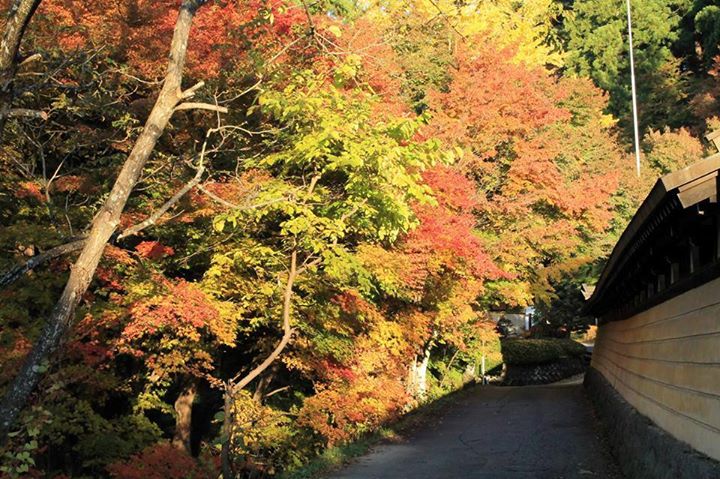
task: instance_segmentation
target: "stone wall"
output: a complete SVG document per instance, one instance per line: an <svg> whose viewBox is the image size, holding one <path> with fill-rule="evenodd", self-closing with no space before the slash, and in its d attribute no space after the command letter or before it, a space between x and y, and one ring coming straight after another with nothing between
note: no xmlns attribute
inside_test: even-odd
<svg viewBox="0 0 720 479"><path fill-rule="evenodd" d="M716 279L668 300L628 319L603 324L599 327L591 364L628 403L670 435L714 459L720 460L720 279Z"/></svg>
<svg viewBox="0 0 720 479"><path fill-rule="evenodd" d="M596 369L590 368L586 374L585 385L604 429L613 454L616 458L623 472L628 479L716 479L720 477L720 464L695 450L688 444L676 439L655 424L627 402Z"/></svg>
<svg viewBox="0 0 720 479"><path fill-rule="evenodd" d="M568 358L543 364L529 365L507 365L504 377L502 384L508 386L519 386L545 384L555 382L582 373L586 370L586 362L581 358Z"/></svg>

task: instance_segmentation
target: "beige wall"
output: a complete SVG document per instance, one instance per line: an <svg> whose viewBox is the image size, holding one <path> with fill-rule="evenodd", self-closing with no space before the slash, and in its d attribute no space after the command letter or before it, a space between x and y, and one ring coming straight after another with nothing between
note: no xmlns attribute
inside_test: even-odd
<svg viewBox="0 0 720 479"><path fill-rule="evenodd" d="M720 460L720 279L716 279L626 320L608 323L599 328L592 363L630 404L670 434L715 459Z"/></svg>

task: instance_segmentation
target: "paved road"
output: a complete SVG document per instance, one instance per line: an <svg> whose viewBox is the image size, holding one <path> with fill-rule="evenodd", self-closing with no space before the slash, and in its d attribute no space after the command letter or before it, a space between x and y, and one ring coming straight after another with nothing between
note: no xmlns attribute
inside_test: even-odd
<svg viewBox="0 0 720 479"><path fill-rule="evenodd" d="M588 401L580 384L576 383L528 387L479 387L461 394L460 399L437 421L414 433L409 440L380 446L332 477L336 479L445 479L456 478L479 479L611 479L619 477L615 467L599 439Z"/></svg>

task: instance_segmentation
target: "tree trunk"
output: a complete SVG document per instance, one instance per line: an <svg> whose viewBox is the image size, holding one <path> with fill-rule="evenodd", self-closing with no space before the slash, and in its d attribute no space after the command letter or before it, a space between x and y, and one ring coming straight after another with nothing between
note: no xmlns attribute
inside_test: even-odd
<svg viewBox="0 0 720 479"><path fill-rule="evenodd" d="M427 370L433 343L431 340L425 347L420 358L416 357L410 367L408 386L408 392L415 398L420 401L424 401L427 396Z"/></svg>
<svg viewBox="0 0 720 479"><path fill-rule="evenodd" d="M460 353L460 349L456 349L451 359L448 363L446 367L439 385L439 388L443 388L446 380L459 353Z"/></svg>
<svg viewBox="0 0 720 479"><path fill-rule="evenodd" d="M235 476L231 461L232 435L233 432L232 428L234 421L234 399L232 387L228 384L225 389L224 398L224 416L221 434L222 447L221 450L221 467L223 479L231 479Z"/></svg>
<svg viewBox="0 0 720 479"><path fill-rule="evenodd" d="M178 448L183 450L191 455L191 443L192 411L193 403L196 396L196 388L195 384L190 384L182 390L174 404L174 408L176 413L176 426L172 444Z"/></svg>
<svg viewBox="0 0 720 479"><path fill-rule="evenodd" d="M465 383L475 380L477 377L477 364L474 360L473 362L467 364L463 375L463 379Z"/></svg>
<svg viewBox="0 0 720 479"><path fill-rule="evenodd" d="M10 7L0 43L0 138L14 98L14 80L19 66L19 49L27 27L41 0L13 0Z"/></svg>
<svg viewBox="0 0 720 479"><path fill-rule="evenodd" d="M262 376L258 382L253 394L253 398L256 402L261 403L264 396L275 377L277 373L277 363L274 363L270 370L267 374Z"/></svg>
<svg viewBox="0 0 720 479"><path fill-rule="evenodd" d="M283 336L275 348L264 361L241 379L234 378L226 384L224 417L223 428L221 436L222 444L221 459L223 479L230 479L234 477L231 465L231 447L234 410L234 396L275 362L289 342L292 336L292 329L290 324L294 283L298 275L297 264L297 252L294 248L291 254L290 267L283 298Z"/></svg>
<svg viewBox="0 0 720 479"><path fill-rule="evenodd" d="M183 98L181 83L190 29L195 12L207 0L183 0L180 8L173 35L167 72L161 91L142 132L125 162L105 203L94 219L85 244L71 271L66 287L48 319L47 324L28 356L23 367L8 389L0 405L0 445L4 442L6 436L39 380L43 364L58 346L62 338L71 325L76 307L89 286L105 247L118 225L129 195L139 179L143 168L165 128L175 108Z"/></svg>

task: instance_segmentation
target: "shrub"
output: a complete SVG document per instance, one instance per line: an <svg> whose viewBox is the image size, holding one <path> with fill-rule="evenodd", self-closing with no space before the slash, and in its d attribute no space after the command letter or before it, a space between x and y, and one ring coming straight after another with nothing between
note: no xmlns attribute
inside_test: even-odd
<svg viewBox="0 0 720 479"><path fill-rule="evenodd" d="M519 365L540 364L554 361L566 357L577 357L582 356L585 352L585 347L581 344L569 339L514 339L503 341L501 347L504 362L509 365Z"/></svg>
<svg viewBox="0 0 720 479"><path fill-rule="evenodd" d="M207 470L185 452L169 444L160 443L149 447L125 461L111 464L106 468L112 478L117 479L210 479L217 477L217 473Z"/></svg>
<svg viewBox="0 0 720 479"><path fill-rule="evenodd" d="M582 344L571 339L568 338L564 339L556 340L562 347L566 356L571 357L582 357L587 351L586 347Z"/></svg>

